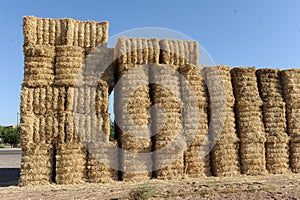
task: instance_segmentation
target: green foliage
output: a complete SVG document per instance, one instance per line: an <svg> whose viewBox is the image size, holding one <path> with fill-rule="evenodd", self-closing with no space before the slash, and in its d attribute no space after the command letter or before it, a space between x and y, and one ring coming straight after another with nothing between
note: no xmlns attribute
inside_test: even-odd
<svg viewBox="0 0 300 200"><path fill-rule="evenodd" d="M114 122L110 121L110 139L114 139L115 135L115 129Z"/></svg>
<svg viewBox="0 0 300 200"><path fill-rule="evenodd" d="M7 143L16 148L20 141L20 132L19 127L14 127L10 126L8 127L0 126L0 137L2 141L2 143Z"/></svg>
<svg viewBox="0 0 300 200"><path fill-rule="evenodd" d="M140 187L135 190L134 190L131 192L130 193L128 199L133 200L149 200L152 196L153 198L155 191L154 193L154 188L150 186L146 185L144 185Z"/></svg>

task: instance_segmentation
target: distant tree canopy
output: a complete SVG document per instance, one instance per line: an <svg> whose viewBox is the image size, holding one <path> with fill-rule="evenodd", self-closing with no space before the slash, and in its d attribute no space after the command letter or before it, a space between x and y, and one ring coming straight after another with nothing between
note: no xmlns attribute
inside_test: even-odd
<svg viewBox="0 0 300 200"><path fill-rule="evenodd" d="M112 121L110 121L110 139L114 139L115 135L114 134L115 131L113 130L115 129L114 122Z"/></svg>
<svg viewBox="0 0 300 200"><path fill-rule="evenodd" d="M1 143L8 144L9 144L13 147L17 147L17 146L20 142L20 132L19 127L15 127L11 126L7 127L3 126L0 126L0 133Z"/></svg>

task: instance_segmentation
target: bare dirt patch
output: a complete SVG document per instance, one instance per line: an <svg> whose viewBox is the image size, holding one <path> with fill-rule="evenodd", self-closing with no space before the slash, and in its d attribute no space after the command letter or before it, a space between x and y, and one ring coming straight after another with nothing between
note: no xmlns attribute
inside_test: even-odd
<svg viewBox="0 0 300 200"><path fill-rule="evenodd" d="M6 199L86 199L128 199L132 191L136 191L140 188L143 187L150 191L153 195L151 199L232 199L256 199L300 199L300 174L289 174L287 175L275 175L251 177L247 176L241 176L229 178L224 178L212 177L200 179L195 179L187 178L178 180L166 181L156 180L146 181L142 183L126 182L116 182L104 184L89 184L87 183L75 185L57 185L53 184L44 186L36 186L16 187L18 186L4 187L0 188L0 196Z"/></svg>

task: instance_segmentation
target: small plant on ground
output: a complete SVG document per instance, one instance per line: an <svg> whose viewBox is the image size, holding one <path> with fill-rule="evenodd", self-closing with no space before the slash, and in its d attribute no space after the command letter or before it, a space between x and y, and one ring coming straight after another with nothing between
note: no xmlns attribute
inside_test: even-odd
<svg viewBox="0 0 300 200"><path fill-rule="evenodd" d="M146 185L142 185L144 186L138 187L138 188L134 190L129 193L129 198L127 199L132 200L148 200L152 197L154 196L154 188L152 186Z"/></svg>

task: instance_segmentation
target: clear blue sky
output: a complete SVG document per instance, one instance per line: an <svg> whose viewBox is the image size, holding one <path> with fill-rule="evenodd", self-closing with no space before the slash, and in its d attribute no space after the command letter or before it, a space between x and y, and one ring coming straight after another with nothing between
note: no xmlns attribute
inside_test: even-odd
<svg viewBox="0 0 300 200"><path fill-rule="evenodd" d="M11 0L1 4L0 11L1 18L0 23L1 30L0 34L0 58L1 62L0 85L1 96L0 101L0 125L16 124L16 117L19 110L19 98L20 88L23 76L23 62L22 45L23 41L22 26L22 16L33 15L40 17L62 18L69 17L82 20L95 20L99 21L108 20L110 24L109 34L113 35L130 29L144 27L159 27L172 29L181 32L198 41L207 51L217 64L226 64L232 66L247 66L287 68L300 67L300 1L294 0L287 1L271 0L255 0L249 1L235 0L214 0L174 1L161 0L143 1L139 0L131 1L118 1L114 0L100 1L81 1L77 0L67 1L15 1Z"/></svg>

